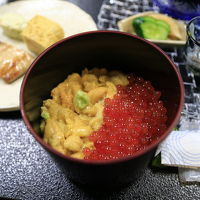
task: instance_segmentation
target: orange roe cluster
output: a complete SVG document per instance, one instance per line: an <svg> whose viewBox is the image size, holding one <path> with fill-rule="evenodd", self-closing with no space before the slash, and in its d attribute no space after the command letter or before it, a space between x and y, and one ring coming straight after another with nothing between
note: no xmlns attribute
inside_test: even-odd
<svg viewBox="0 0 200 200"><path fill-rule="evenodd" d="M126 86L117 85L117 93L113 99L106 98L104 101L103 120L102 127L97 131L91 134L89 139L94 142L94 149L85 148L83 152L85 156L84 159L89 160L105 160L116 159L128 156L134 155L138 151L144 149L155 140L159 138L163 134L166 129L166 122L167 118L166 113L167 111L160 99L161 94L159 91L155 91L150 81L146 81L139 77L135 77L132 75L128 76L129 84Z"/></svg>

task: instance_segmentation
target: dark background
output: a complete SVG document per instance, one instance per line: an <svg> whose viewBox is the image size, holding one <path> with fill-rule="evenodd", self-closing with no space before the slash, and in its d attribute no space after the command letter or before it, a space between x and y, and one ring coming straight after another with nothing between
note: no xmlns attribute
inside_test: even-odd
<svg viewBox="0 0 200 200"><path fill-rule="evenodd" d="M53 159L35 140L28 132L21 118L20 112L16 112L0 113L0 197L4 198L21 199L67 199L71 200L78 199L117 199L122 200L127 199L154 199L158 200L177 199L182 199L187 200L192 199L200 199L200 192L199 184L181 184L179 181L177 168L171 168L159 170L157 169L147 168L142 176L134 183L125 188L118 189L110 192L104 191L97 192L80 187L70 182L63 171L63 169L58 166ZM101 0L69 0L76 4L92 15L96 22L98 12L103 1Z"/></svg>

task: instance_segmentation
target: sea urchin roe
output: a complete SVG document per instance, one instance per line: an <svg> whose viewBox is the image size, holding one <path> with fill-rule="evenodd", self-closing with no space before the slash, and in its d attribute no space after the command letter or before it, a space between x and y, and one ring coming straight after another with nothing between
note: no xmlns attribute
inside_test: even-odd
<svg viewBox="0 0 200 200"><path fill-rule="evenodd" d="M167 118L166 113L166 109L163 105L162 101L159 100L161 93L154 90L154 89L149 81L144 81L141 77L128 76L129 84L126 86L117 85L117 93L113 99L106 98L104 101L103 124L99 130L92 133L89 137L90 141L94 142L94 149L85 148L83 151L85 156L84 159L91 160L102 160L115 159L124 157L132 155L136 152L146 148L150 144L159 137L161 136L166 129L166 125L165 125Z"/></svg>

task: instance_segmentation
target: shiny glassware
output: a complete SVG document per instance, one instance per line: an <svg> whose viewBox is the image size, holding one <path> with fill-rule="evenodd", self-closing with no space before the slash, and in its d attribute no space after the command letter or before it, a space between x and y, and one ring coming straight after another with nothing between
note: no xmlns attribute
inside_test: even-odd
<svg viewBox="0 0 200 200"><path fill-rule="evenodd" d="M158 7L161 13L165 13L174 18L182 20L190 20L195 17L200 15L200 1L198 0L153 0L153 4Z"/></svg>
<svg viewBox="0 0 200 200"><path fill-rule="evenodd" d="M195 76L200 76L200 16L194 18L188 23L187 28L187 40L185 48L186 57L186 61L187 65L191 68Z"/></svg>

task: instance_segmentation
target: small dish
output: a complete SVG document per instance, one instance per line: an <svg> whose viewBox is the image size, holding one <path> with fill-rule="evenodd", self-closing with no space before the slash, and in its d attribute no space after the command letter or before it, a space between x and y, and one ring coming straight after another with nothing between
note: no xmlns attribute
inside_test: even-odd
<svg viewBox="0 0 200 200"><path fill-rule="evenodd" d="M180 33L181 39L179 40L173 40L169 39L165 40L161 40L147 39L150 41L162 47L170 47L181 46L185 45L186 41L186 28L185 24L181 21L180 21L173 19L175 20L174 23L176 27L175 27ZM136 17L148 16L152 14L157 14L156 12L148 11L149 12L144 12L133 15L123 19L119 21L118 22L117 24L120 31L129 33L133 34L137 34L133 31L135 30L132 28L132 23L133 19L138 18Z"/></svg>

